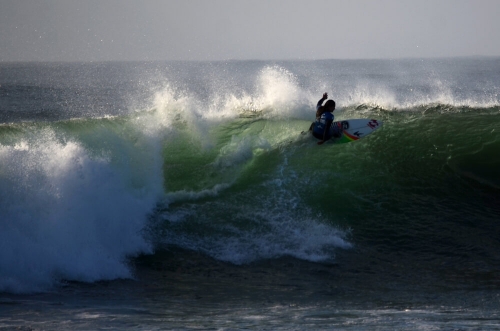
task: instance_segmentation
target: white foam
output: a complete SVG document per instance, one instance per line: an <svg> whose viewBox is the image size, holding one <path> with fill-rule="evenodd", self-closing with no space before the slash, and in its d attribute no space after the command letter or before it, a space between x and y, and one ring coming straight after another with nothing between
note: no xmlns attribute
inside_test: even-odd
<svg viewBox="0 0 500 331"><path fill-rule="evenodd" d="M211 188L205 189L199 191L195 191L183 190L172 192L165 194L165 202L171 203L178 201L184 201L197 200L208 197L213 197L218 195L221 191L226 189L231 186L232 183L225 183L223 184L218 184Z"/></svg>
<svg viewBox="0 0 500 331"><path fill-rule="evenodd" d="M345 238L347 232L337 229L319 215L315 215L299 201L294 201L296 207L276 201L275 197L265 196L270 202L260 204L254 199L248 198L246 203L241 202L237 211L229 200L191 204L165 212L163 221L174 223L188 223L200 229L203 235L170 229L160 240L167 244L177 245L184 248L203 252L217 259L237 264L249 263L257 260L290 256L314 262L333 262L336 248L348 249L353 246ZM255 201L255 206L248 205L249 201ZM240 201L244 201L243 197L238 195ZM222 223L218 217L223 217ZM213 208L218 209L215 214ZM184 228L181 224L180 229Z"/></svg>
<svg viewBox="0 0 500 331"><path fill-rule="evenodd" d="M143 238L141 231L145 223L147 213L151 211L158 198L158 189L148 175L139 180L133 176L133 168L119 167L112 156L94 156L80 144L74 141L61 141L51 129L33 132L32 138L27 137L12 146L0 146L0 224L0 291L25 292L45 290L61 279L88 281L119 278L132 276L125 260L127 256L151 251L152 247ZM159 176L156 172L150 176Z"/></svg>
<svg viewBox="0 0 500 331"><path fill-rule="evenodd" d="M224 121L231 120L237 117L243 112L257 112L262 113L267 117L287 118L291 116L298 117L304 117L304 112L313 113L315 98L310 92L300 87L297 77L291 71L279 66L265 66L260 71L254 83L253 92L248 91L242 92L237 95L232 91L220 90L204 99L196 99L190 91L177 92L168 84L155 93L153 104L155 108L159 110L166 116L167 122L184 121L190 128L191 132L202 132L202 137L207 132L211 125L218 124Z"/></svg>
<svg viewBox="0 0 500 331"><path fill-rule="evenodd" d="M279 66L267 66L261 70L257 83L257 93L254 103L261 109L265 111L266 117L273 118L287 118L291 117L298 118L308 118L314 115L316 98L306 89L300 86L298 79L291 71Z"/></svg>
<svg viewBox="0 0 500 331"><path fill-rule="evenodd" d="M230 142L221 148L218 156L213 165L218 168L226 168L242 164L252 159L254 154L254 150L260 149L263 150L269 150L271 147L268 141L261 137L257 136L232 136Z"/></svg>
<svg viewBox="0 0 500 331"><path fill-rule="evenodd" d="M163 242L202 252L217 259L237 264L249 263L257 260L287 256L291 256L310 261L332 262L334 258L334 250L339 248L346 249L351 248L352 244L346 240L346 232L331 225L332 221L316 213L307 206L293 188L298 189L293 183L296 179L290 171L286 157L273 174L269 174L272 178L256 188L252 188L244 192L234 193L221 199L192 203L171 209L164 213L164 221L172 223L173 228L164 233ZM185 222L202 230L191 233L183 231L184 227L177 224ZM209 195L200 195L178 196L178 197L191 200ZM181 231L176 231L177 225ZM265 194L260 193L265 190Z"/></svg>
<svg viewBox="0 0 500 331"><path fill-rule="evenodd" d="M493 94L476 95L472 97L465 93L461 95L453 91L451 83L435 77L428 79L425 85L428 89L427 91L420 90L408 87L408 91L396 91L394 86L386 86L381 82L369 81L367 80L358 82L357 85L347 90L342 94L344 97L342 106L347 107L356 107L362 105L375 108L380 108L393 111L402 111L413 110L416 108L427 108L439 105L444 105L456 108L486 108L498 106L497 95Z"/></svg>

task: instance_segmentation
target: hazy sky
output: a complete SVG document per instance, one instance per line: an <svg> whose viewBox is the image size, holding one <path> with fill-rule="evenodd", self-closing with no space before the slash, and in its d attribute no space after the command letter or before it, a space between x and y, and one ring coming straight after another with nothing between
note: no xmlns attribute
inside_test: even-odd
<svg viewBox="0 0 500 331"><path fill-rule="evenodd" d="M0 0L0 61L90 61L123 60L192 60L376 58L472 56L479 55L500 56L500 0L281 0L140 0L45 0Z"/></svg>

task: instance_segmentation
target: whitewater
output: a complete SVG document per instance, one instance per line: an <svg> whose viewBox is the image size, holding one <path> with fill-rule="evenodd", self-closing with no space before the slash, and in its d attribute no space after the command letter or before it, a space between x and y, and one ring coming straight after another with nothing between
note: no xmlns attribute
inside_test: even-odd
<svg viewBox="0 0 500 331"><path fill-rule="evenodd" d="M263 326L274 329L291 329L290 315L297 329L378 329L434 329L444 327L463 329L496 329L498 322L500 260L498 234L500 207L500 60L496 58L466 58L458 59L182 62L122 63L1 63L0 70L0 326L43 328L44 323L67 320L71 329L103 328L186 329L194 327L232 329ZM373 118L384 121L384 127L363 140L346 144L317 146L313 137L301 134L314 119L315 105L325 91L337 102L336 119ZM39 309L40 315L24 314ZM62 301L62 310L52 308Z"/></svg>

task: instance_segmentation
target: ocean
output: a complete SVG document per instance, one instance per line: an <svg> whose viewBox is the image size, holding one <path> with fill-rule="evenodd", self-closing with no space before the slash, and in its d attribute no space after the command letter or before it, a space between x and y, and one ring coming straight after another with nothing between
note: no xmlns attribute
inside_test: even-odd
<svg viewBox="0 0 500 331"><path fill-rule="evenodd" d="M500 330L500 58L469 58L374 60L169 62L38 63L0 63L0 330ZM317 145L313 136L300 134L314 121L316 104L325 91L337 104L335 119L369 118L383 121L383 127L364 139L350 143Z"/></svg>

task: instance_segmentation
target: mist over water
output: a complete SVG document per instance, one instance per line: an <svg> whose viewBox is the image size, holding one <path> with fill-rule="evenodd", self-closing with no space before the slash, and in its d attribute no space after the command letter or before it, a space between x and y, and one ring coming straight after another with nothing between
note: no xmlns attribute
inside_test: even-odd
<svg viewBox="0 0 500 331"><path fill-rule="evenodd" d="M67 280L88 282L134 277L133 257L173 247L199 252L217 260L242 265L289 256L305 261L336 264L339 251L368 254L375 264L391 258L421 263L422 270L434 271L446 256L446 269L460 272L474 268L473 277L498 272L496 225L499 214L500 160L499 111L500 63L498 59L456 59L442 60L259 62L245 61L202 63L1 64L0 69L0 250L0 291L20 293L48 290ZM337 103L336 120L355 118L378 118L385 126L368 138L349 144L317 147L312 137L299 135L314 118L315 104L325 90Z"/></svg>

